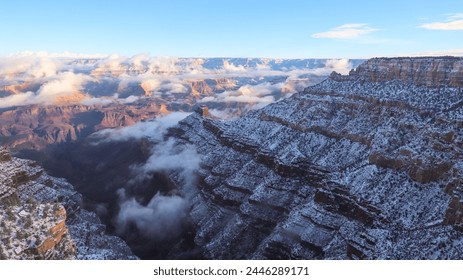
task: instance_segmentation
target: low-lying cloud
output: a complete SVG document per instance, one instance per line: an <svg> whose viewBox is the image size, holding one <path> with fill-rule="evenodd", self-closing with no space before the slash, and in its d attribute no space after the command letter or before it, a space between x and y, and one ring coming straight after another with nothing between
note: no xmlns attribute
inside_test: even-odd
<svg viewBox="0 0 463 280"><path fill-rule="evenodd" d="M145 138L150 140L154 142L162 140L168 128L175 126L178 122L186 117L192 113L178 112L174 112L167 115L159 117L151 121L139 122L131 126L115 129L105 129L98 132L94 134L97 140L96 145L100 142L119 141L126 141L134 139L140 139Z"/></svg>
<svg viewBox="0 0 463 280"><path fill-rule="evenodd" d="M176 195L171 196L167 196L157 193L149 202L146 206L141 205L135 198L127 198L124 191L120 190L120 197L121 200L120 209L115 221L119 234L123 234L133 223L143 236L150 239L160 241L180 235L186 218L189 204L184 198Z"/></svg>
<svg viewBox="0 0 463 280"><path fill-rule="evenodd" d="M26 52L0 57L0 89L4 89L0 96L0 108L35 104L78 103L89 105L106 105L112 103L119 103L123 104L136 102L143 98L166 98L180 102L188 97L188 93L197 92L190 83L197 81L218 81L226 84L211 88L214 94L227 92L215 100L237 102L268 103L277 100L266 94L259 94L263 89L257 89L259 84L266 83L275 78L287 80L281 88L291 89L294 82L310 76L326 76L332 71L343 73L349 70L337 70L349 66L349 60L326 60L324 65L320 64L316 67L309 67L301 61L295 60L293 65L284 60L266 59L239 59L215 58L211 59L166 57L152 57L146 54L141 54L130 57L115 55L105 56L101 55L55 54ZM344 25L341 29L346 30L356 29L366 31L372 31L366 25ZM245 94L234 94L243 90L250 81L257 93ZM200 99L207 95L193 97ZM267 83L261 87L270 87Z"/></svg>
<svg viewBox="0 0 463 280"><path fill-rule="evenodd" d="M181 234L183 226L185 225L191 198L196 192L196 178L195 171L199 168L200 158L194 146L182 143L172 138L164 139L166 131L188 115L188 113L172 113L149 122L141 122L131 126L119 129L109 129L101 131L95 134L99 142L104 141L127 141L133 139L149 139L153 145L149 157L145 163L132 167L133 179L129 181L129 185L148 179L155 173L162 173L166 174L173 173L177 174L177 182L179 188L175 194L166 194L156 193L145 206L134 197L127 195L123 188L119 190L120 209L114 220L115 226L120 235L125 235L133 225L138 229L139 234L151 240L160 241L172 238ZM154 189L163 189L163 186L153 185Z"/></svg>
<svg viewBox="0 0 463 280"><path fill-rule="evenodd" d="M200 102L238 102L254 104L257 103L269 104L275 101L273 94L277 92L281 93L281 90L283 85L282 83L274 84L266 83L256 85L254 86L250 85L246 85L242 86L238 89L233 91L226 91L222 93L212 96L204 97Z"/></svg>
<svg viewBox="0 0 463 280"><path fill-rule="evenodd" d="M84 84L92 79L91 77L80 74L75 74L71 72L65 72L54 76L41 85L36 92L29 91L7 96L0 99L0 108L5 108L15 106L20 106L34 104L42 104L47 105L61 103L69 100L73 102L79 102L82 100L87 99L87 96L82 92Z"/></svg>
<svg viewBox="0 0 463 280"><path fill-rule="evenodd" d="M193 145L189 145L183 144L179 145L175 139L170 138L166 141L163 141L155 145L151 152L151 155L145 164L139 166L134 169L138 175L144 177L149 176L150 173L160 171L165 172L175 170L179 171L180 178L183 182L183 186L191 186L194 181L194 171L198 168L200 161L200 157Z"/></svg>
<svg viewBox="0 0 463 280"><path fill-rule="evenodd" d="M4 57L0 60L0 76L7 80L24 79L36 79L49 77L55 75L62 63L55 59L45 56L34 55L33 53L19 53L21 54L12 55Z"/></svg>
<svg viewBox="0 0 463 280"><path fill-rule="evenodd" d="M178 194L165 195L157 193L153 196L147 205L143 205L133 197L127 197L122 189L120 192L120 209L116 219L116 227L120 234L124 234L129 228L131 224L135 224L140 234L152 240L160 241L180 235L183 227L187 222L188 211L192 197L196 192L196 188L195 184L196 180L195 170L199 167L200 157L197 153L194 146L179 144L173 139L161 142L155 145L149 158L145 164L133 168L135 177L132 183L136 182L141 179L145 179L155 172L177 172L180 184Z"/></svg>

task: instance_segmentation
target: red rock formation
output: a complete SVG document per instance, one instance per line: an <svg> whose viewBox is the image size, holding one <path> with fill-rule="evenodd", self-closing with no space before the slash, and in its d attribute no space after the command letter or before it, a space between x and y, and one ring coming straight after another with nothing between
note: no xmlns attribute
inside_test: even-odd
<svg viewBox="0 0 463 280"><path fill-rule="evenodd" d="M54 211L54 215L57 223L51 227L48 231L49 235L43 242L36 247L37 254L44 256L47 252L54 249L61 241L64 235L69 233L65 223L66 219L66 212L64 207L60 206L57 211Z"/></svg>
<svg viewBox="0 0 463 280"><path fill-rule="evenodd" d="M189 85L191 89L191 95L197 98L198 98L211 95L213 92L213 90L208 84L205 80L197 80L193 81L189 81Z"/></svg>

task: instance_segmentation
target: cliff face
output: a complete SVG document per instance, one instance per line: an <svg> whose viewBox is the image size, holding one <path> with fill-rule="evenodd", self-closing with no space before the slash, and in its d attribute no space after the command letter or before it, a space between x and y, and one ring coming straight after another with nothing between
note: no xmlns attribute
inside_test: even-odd
<svg viewBox="0 0 463 280"><path fill-rule="evenodd" d="M95 214L80 208L82 197L64 180L48 176L35 162L11 157L8 151L0 147L0 240L0 259L131 259L136 258L124 242L119 238L105 234L105 227L98 219Z"/></svg>
<svg viewBox="0 0 463 280"><path fill-rule="evenodd" d="M453 57L424 57L420 58L377 58L371 59L361 65L351 72L349 76L332 75L335 80L343 79L352 80L364 80L372 82L382 82L394 80L398 80L416 85L424 85L434 87L446 86L457 87L463 86L463 58Z"/></svg>
<svg viewBox="0 0 463 280"><path fill-rule="evenodd" d="M218 121L196 113L179 123L170 133L182 141L194 144L202 155L202 163L199 172L199 194L194 198L191 216L197 227L195 242L204 249L204 255L209 258L330 259L413 259L417 258L444 259L459 259L463 253L462 218L463 209L461 183L463 179L463 115L462 60L457 58L396 58L392 59L372 59L361 65L347 77L335 74L323 82L289 98L252 112L239 119L231 121Z"/></svg>
<svg viewBox="0 0 463 280"><path fill-rule="evenodd" d="M146 119L152 119L162 111L160 107L152 104L134 105L114 105L107 107L96 105L89 106L78 104L79 105L45 106L34 105L0 112L0 144L17 149L26 149L30 148L40 150L50 144L69 142L84 138L94 132L106 128L113 128L131 125L138 121Z"/></svg>

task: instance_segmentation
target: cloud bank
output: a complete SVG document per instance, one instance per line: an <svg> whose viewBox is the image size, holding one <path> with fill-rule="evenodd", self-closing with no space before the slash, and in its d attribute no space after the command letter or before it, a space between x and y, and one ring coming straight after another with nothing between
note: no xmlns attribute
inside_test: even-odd
<svg viewBox="0 0 463 280"><path fill-rule="evenodd" d="M226 103L233 102L249 104L249 109L258 109L292 93L300 91L314 82L309 78L303 79L299 77L310 72L304 71L293 70L288 72L292 74L287 79L279 83L263 82L256 85L244 85L235 90L229 90L210 96L206 96L199 101L202 103L214 102L219 103ZM331 72L335 71L342 74L347 74L352 68L351 62L347 59L334 59L325 61L325 66L321 68L312 69L309 74L319 76L328 76ZM230 114L222 112L216 110L212 112L219 116L226 116Z"/></svg>
<svg viewBox="0 0 463 280"><path fill-rule="evenodd" d="M287 96L317 80L308 77L326 76L335 71L342 73L348 72L349 60L323 60L313 63L307 60L217 58L206 59L200 58L154 57L145 54L141 54L130 57L115 55L104 56L100 55L55 54L24 52L0 58L0 108L38 104L48 105L63 104L82 104L92 106L107 106L112 103L119 104L132 104L140 102L155 102L159 105L172 102L193 104L197 102L236 102L247 108L255 108L275 101L282 97ZM369 30L367 26L359 24L342 25L344 31L354 29ZM244 105L249 102L251 106Z"/></svg>
<svg viewBox="0 0 463 280"><path fill-rule="evenodd" d="M88 98L85 94L81 92L83 89L83 85L92 79L91 77L80 74L75 74L71 72L63 72L55 75L42 84L36 92L29 91L11 95L5 97L0 99L0 108L5 108L15 106L21 106L33 104L45 104L43 105L57 104L69 101L74 102L78 102Z"/></svg>

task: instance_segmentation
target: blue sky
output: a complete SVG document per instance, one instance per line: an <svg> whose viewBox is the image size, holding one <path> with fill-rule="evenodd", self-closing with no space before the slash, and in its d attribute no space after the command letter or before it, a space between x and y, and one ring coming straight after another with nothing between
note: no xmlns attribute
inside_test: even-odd
<svg viewBox="0 0 463 280"><path fill-rule="evenodd" d="M60 1L44 0L38 1L0 0L0 55L25 51L33 51L114 54L130 56L139 53L148 53L154 56L207 57L268 57L291 58L348 58L382 56L426 54L452 54L463 55L463 0L451 0L430 1L426 0L351 1L267 0L167 0L163 1L119 0L76 0Z"/></svg>

